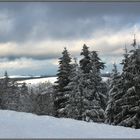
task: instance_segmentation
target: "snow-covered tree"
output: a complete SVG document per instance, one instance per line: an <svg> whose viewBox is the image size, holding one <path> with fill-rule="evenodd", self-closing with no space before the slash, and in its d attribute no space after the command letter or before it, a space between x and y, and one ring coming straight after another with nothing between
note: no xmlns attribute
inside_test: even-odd
<svg viewBox="0 0 140 140"><path fill-rule="evenodd" d="M14 107L15 109L14 102L12 99L13 99L13 95L17 93L18 92L14 92L15 88L16 90L16 85L15 81L12 81L9 77L7 71L5 71L4 76L3 80L2 78L1 81L1 108L4 109L9 109L13 108L14 105ZM14 93L12 96L11 93ZM13 103L13 106L10 106L12 105Z"/></svg>
<svg viewBox="0 0 140 140"><path fill-rule="evenodd" d="M130 55L128 58L128 64L125 70L122 74L123 80L123 90L124 94L118 103L120 105L121 103L121 108L122 108L119 113L116 117L117 120L119 120L115 122L120 125L132 127L136 128L140 128L140 94L139 96L140 90L140 58L139 60L140 54L140 49L138 48L134 48L134 49L130 51Z"/></svg>
<svg viewBox="0 0 140 140"><path fill-rule="evenodd" d="M83 86L82 88L84 80L83 79L83 73L80 67L78 65L76 60L75 62L72 66L71 74L69 78L70 78L70 82L69 83L65 88L68 90L69 94L69 101L66 107L66 109L67 117L76 119L80 120L84 120L84 106L83 101L84 97L83 92Z"/></svg>
<svg viewBox="0 0 140 140"><path fill-rule="evenodd" d="M134 49L131 50L125 59L128 59L122 62L124 63L125 61L125 64L123 68L123 71L121 75L120 85L118 93L114 96L115 102L114 100L115 107L114 114L114 119L113 124L136 128L140 128L140 94L139 96L140 90L140 50L136 45L136 41L134 38L134 42L133 45Z"/></svg>
<svg viewBox="0 0 140 140"><path fill-rule="evenodd" d="M114 122L115 109L116 107L114 103L115 102L115 98L114 97L116 96L120 89L118 87L120 81L120 77L119 73L117 69L117 66L114 62L112 72L109 82L110 83L109 86L109 90L108 97L109 95L108 100L107 107L105 111L105 122L110 124Z"/></svg>
<svg viewBox="0 0 140 140"><path fill-rule="evenodd" d="M20 91L18 85L16 81L11 80L8 84L8 87L7 85L6 89L3 90L2 101L2 109L17 110L18 110L19 97Z"/></svg>
<svg viewBox="0 0 140 140"><path fill-rule="evenodd" d="M101 106L104 110L106 106L106 96L107 92L106 94L107 90L105 84L102 80L101 73L101 69L102 71L105 67L105 63L101 61L101 60L98 55L96 51L92 51L90 57L91 57L91 61L90 65L92 66L91 69L90 74L93 79L91 81L93 80L93 84L94 82L95 84L94 83L95 87L96 90L99 94Z"/></svg>
<svg viewBox="0 0 140 140"><path fill-rule="evenodd" d="M2 101L3 89L3 81L4 80L0 79L0 109L2 109Z"/></svg>
<svg viewBox="0 0 140 140"><path fill-rule="evenodd" d="M104 109L106 102L106 95L103 94L102 87L102 80L100 70L103 69L104 69L104 63L102 62L101 61L96 51L91 51L89 57L90 55L90 61L89 66L90 64L91 68L89 72L89 74L86 74L84 75L86 79L84 80L86 81L84 89L84 94L86 102L85 103L86 108L85 113L86 119L87 121L102 122L104 121Z"/></svg>
<svg viewBox="0 0 140 140"><path fill-rule="evenodd" d="M69 78L71 71L71 66L70 61L71 63L71 58L66 48L65 47L63 53L62 51L62 56L63 57L59 58L59 68L57 76L58 76L57 81L56 80L57 85L55 87L56 91L55 92L55 96L54 105L56 112L56 116L59 117L66 116L65 108L69 97L68 96L70 95L67 95L67 90L65 88L68 84L70 82Z"/></svg>
<svg viewBox="0 0 140 140"><path fill-rule="evenodd" d="M80 61L80 65L81 71L82 69L84 73L89 73L90 69L91 69L90 62L90 54L89 47L86 46L86 44L84 44L83 47L81 54L83 56L84 56Z"/></svg>
<svg viewBox="0 0 140 140"><path fill-rule="evenodd" d="M36 99L35 102L36 100L35 104L36 103L35 109L35 113L39 115L52 115L53 117L54 113L54 103L53 105L54 101L54 88L52 84L48 82L43 83L39 84L39 91L37 95L36 94Z"/></svg>
<svg viewBox="0 0 140 140"><path fill-rule="evenodd" d="M96 52L94 51L92 52L88 51L88 59L89 61L87 65L78 67L78 64L75 64L72 71L70 78L71 81L70 82L67 87L69 90L70 99L69 101L69 105L67 106L68 116L72 118L77 119L88 121L90 121L103 122L104 118L104 111L102 107L102 104L105 98L105 95L102 94L102 90L101 85L102 87L102 81L100 73L100 70L104 68L104 63L100 62L100 60ZM86 67L88 69L90 66L90 70L88 71L86 71Z"/></svg>
<svg viewBox="0 0 140 140"><path fill-rule="evenodd" d="M28 90L28 88L26 84L27 83L23 83L20 88L19 99L18 107L18 111L25 112L32 112L33 108L32 102L31 101L30 94Z"/></svg>
<svg viewBox="0 0 140 140"><path fill-rule="evenodd" d="M4 76L4 81L3 79L5 88L9 87L8 86L9 81L9 77L7 71L5 71Z"/></svg>

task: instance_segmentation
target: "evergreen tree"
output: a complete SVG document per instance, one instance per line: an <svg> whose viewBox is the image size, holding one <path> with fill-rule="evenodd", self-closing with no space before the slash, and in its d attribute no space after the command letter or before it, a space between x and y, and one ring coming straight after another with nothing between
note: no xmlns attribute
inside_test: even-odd
<svg viewBox="0 0 140 140"><path fill-rule="evenodd" d="M122 105L121 106L122 110L120 110L120 112L116 117L118 121L116 122L120 125L127 126L136 128L140 128L140 94L139 96L140 90L140 62L139 57L140 53L140 49L138 49L134 48L134 49L130 51L130 55L128 58L128 64L125 70L122 74L124 86L123 84L123 90L124 94L121 99L122 103L120 102L117 103ZM135 45L135 42L134 43Z"/></svg>
<svg viewBox="0 0 140 140"><path fill-rule="evenodd" d="M18 110L19 98L20 91L18 85L16 81L12 80L8 83L8 87L4 90L2 98L3 109L16 110L17 111Z"/></svg>
<svg viewBox="0 0 140 140"><path fill-rule="evenodd" d="M66 87L67 91L68 89L69 95L69 102L67 106L66 107L67 117L72 118L79 120L84 120L84 110L83 97L84 99L83 90L83 81L84 83L83 77L83 73L80 67L78 65L76 60L75 62L72 66L72 69L70 77L70 81L68 85Z"/></svg>
<svg viewBox="0 0 140 140"><path fill-rule="evenodd" d="M87 49L90 48L85 45L87 44L84 44L83 47L81 54L82 55L85 57L80 60L80 64L81 70L83 70L84 73L89 73L90 69L91 69L90 64L90 51Z"/></svg>
<svg viewBox="0 0 140 140"><path fill-rule="evenodd" d="M8 73L6 72L5 71L4 77L5 78L1 80L1 108L3 109L18 110L19 92L19 88L17 82L13 80L8 77Z"/></svg>
<svg viewBox="0 0 140 140"><path fill-rule="evenodd" d="M66 93L68 93L66 89L65 88L68 84L70 82L69 78L71 71L71 66L70 61L71 63L71 58L66 48L64 48L64 51L62 52L62 56L63 57L59 58L59 68L57 76L58 76L57 81L56 80L57 85L55 87L56 91L55 95L54 106L56 111L56 115L54 115L58 117L62 117L66 116L65 108L68 101L69 95Z"/></svg>
<svg viewBox="0 0 140 140"><path fill-rule="evenodd" d="M123 65L123 67L122 71L123 71L122 75L122 79L124 79L125 81L126 75L125 75L127 72L127 68L129 65L128 61L129 59L128 60L129 54L126 46L125 44L124 53L123 55L124 57L121 63L119 64Z"/></svg>
<svg viewBox="0 0 140 140"><path fill-rule="evenodd" d="M53 97L54 93L54 89L51 83L50 82L46 82L44 83L40 83L39 86L39 91L37 95L36 96L35 104L36 103L34 114L35 113L39 115L54 115L54 111L53 104L54 101Z"/></svg>
<svg viewBox="0 0 140 140"><path fill-rule="evenodd" d="M102 102L104 98L104 95L102 94L102 90L101 86L102 86L101 80L102 81L100 73L100 69L103 69L104 67L104 63L100 62L100 60L96 52L95 51L91 52L88 51L89 60L88 64L82 67L78 67L77 63L73 68L71 78L70 76L71 82L68 84L67 88L69 89L70 95L70 103L67 110L68 110L68 113L69 117L76 119L82 120L89 121L103 122L104 118L104 111L102 107ZM85 72L86 68L89 68L90 66L90 70Z"/></svg>
<svg viewBox="0 0 140 140"><path fill-rule="evenodd" d="M121 75L121 82L120 80L121 85L119 89L119 92L116 94L114 104L115 102L115 112L113 124L119 125L136 128L140 128L140 94L139 96L140 90L140 60L139 58L140 54L140 50L136 45L136 41L134 37L134 41L132 45L133 45L134 49L132 49L126 59L125 64L123 68L123 71Z"/></svg>
<svg viewBox="0 0 140 140"><path fill-rule="evenodd" d="M18 111L25 112L32 112L33 108L32 103L31 105L31 100L27 85L25 84L27 83L23 83L21 86L19 96Z"/></svg>
<svg viewBox="0 0 140 140"><path fill-rule="evenodd" d="M114 97L119 91L118 85L120 81L120 76L117 70L117 66L114 62L113 67L113 68L110 80L109 81L110 85L109 86L109 97L106 110L105 111L105 122L110 124L113 123L114 119L115 112L115 108L114 104L115 100Z"/></svg>
<svg viewBox="0 0 140 140"><path fill-rule="evenodd" d="M104 69L104 63L102 62L101 61L96 51L92 51L91 53L90 51L90 61L89 66L90 64L91 68L89 72L89 74L86 74L84 75L86 80L84 91L85 91L84 94L86 102L84 103L86 107L85 113L86 119L87 121L102 122L104 121L104 109L106 102L106 97L103 93L102 88L102 80L100 70L103 69Z"/></svg>
<svg viewBox="0 0 140 140"><path fill-rule="evenodd" d="M90 72L91 77L92 77L91 81L94 81L91 83L95 83L94 86L94 87L96 91L97 92L98 92L100 99L101 106L104 110L106 106L106 96L107 96L106 94L107 90L105 86L105 84L102 80L101 73L101 69L102 71L105 67L105 63L101 61L101 60L98 56L97 52L96 51L92 51L91 54L91 62L90 64L92 67L91 66L92 70Z"/></svg>
<svg viewBox="0 0 140 140"><path fill-rule="evenodd" d="M4 85L6 89L8 86L9 81L9 77L7 71L5 71L4 76Z"/></svg>
<svg viewBox="0 0 140 140"><path fill-rule="evenodd" d="M10 81L7 71L5 71L4 76L4 77L5 78L1 79L1 83L0 87L1 91L1 107L2 109L6 109L5 101L8 97L7 93L10 86Z"/></svg>
<svg viewBox="0 0 140 140"><path fill-rule="evenodd" d="M124 95L126 91L125 92L125 87L124 89L126 82L125 84L126 75L125 75L127 71L127 66L129 65L128 62L128 55L129 57L126 47L126 45L124 51L125 49L124 59L123 59L121 64L123 64L123 71L121 75L118 74L117 71L116 67L114 65L113 73L112 73L109 87L110 91L109 89L109 99L107 107L105 112L106 118L105 122L111 124L116 125L120 124L119 123L122 119L123 118L118 118L118 116L119 116L122 109L122 103L120 102L124 102L122 100L122 98Z"/></svg>

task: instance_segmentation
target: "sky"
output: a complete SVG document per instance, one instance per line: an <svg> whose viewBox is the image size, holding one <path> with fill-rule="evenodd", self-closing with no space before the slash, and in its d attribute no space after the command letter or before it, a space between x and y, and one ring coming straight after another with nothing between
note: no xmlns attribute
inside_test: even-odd
<svg viewBox="0 0 140 140"><path fill-rule="evenodd" d="M128 49L128 50L132 48L131 44L135 33L138 45L140 41L140 2L123 3L123 2L54 2L0 2L0 75L3 75L6 69L10 75L56 75L58 68L58 59L62 56L62 52L65 46L67 48L72 57L76 57L80 59L80 53L84 43L88 46L91 51L93 50L98 51L99 56L102 61L106 63L106 69L102 72L110 72L112 68L112 64L114 63L118 64L118 68L121 72L121 66L119 63L122 61L124 50L125 43Z"/></svg>

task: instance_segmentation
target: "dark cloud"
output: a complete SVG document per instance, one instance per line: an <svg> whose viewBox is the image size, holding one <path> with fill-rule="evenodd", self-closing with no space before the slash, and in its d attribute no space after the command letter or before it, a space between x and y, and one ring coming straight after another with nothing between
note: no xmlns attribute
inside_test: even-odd
<svg viewBox="0 0 140 140"><path fill-rule="evenodd" d="M55 75L57 70L56 59L48 60L36 60L29 58L31 59L27 58L29 59L23 57L23 58L16 59L12 61L10 61L6 59L0 59L0 64L1 66L0 71L0 75L2 76L5 70L7 70L9 75Z"/></svg>
<svg viewBox="0 0 140 140"><path fill-rule="evenodd" d="M99 29L104 30L112 27L112 31L116 31L126 27L132 26L134 23L139 22L140 3L112 3L80 2L73 2L75 3L69 2L45 2L41 3L29 2L17 2L19 3L13 2L15 3L0 3L0 9L1 13L7 14L7 18L3 20L6 22L11 19L13 25L10 31L2 34L0 34L0 41L2 42L13 41L24 42L28 40L55 39L53 40L60 39L62 40L67 39L78 39L89 38L93 32L97 32Z"/></svg>
<svg viewBox="0 0 140 140"><path fill-rule="evenodd" d="M60 54L55 54L51 53L53 54L43 55L25 55L27 54L23 55L10 55L6 56L6 60L7 59L6 61L10 61L16 60L22 58L24 58L31 59L31 58L35 60L44 60L57 59L60 57ZM0 57L0 59L3 59L5 57Z"/></svg>

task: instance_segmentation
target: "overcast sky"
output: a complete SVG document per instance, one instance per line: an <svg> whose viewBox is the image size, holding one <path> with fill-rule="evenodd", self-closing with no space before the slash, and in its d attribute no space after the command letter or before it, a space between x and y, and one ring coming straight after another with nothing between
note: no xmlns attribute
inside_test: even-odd
<svg viewBox="0 0 140 140"><path fill-rule="evenodd" d="M102 61L106 63L106 68L104 72L110 71L112 67L112 62L120 63L122 59L123 50L125 43L129 49L131 48L130 44L132 43L133 35L135 32L138 44L140 41L140 2L130 3L115 3L117 2L112 3L106 2L107 3L87 2L21 2L0 2L0 75L4 75L3 74L6 69L10 75L41 75L48 74L46 75L56 74L58 67L58 58L60 57L64 47L66 46L72 57L79 57L83 44L87 44L90 48L90 50L97 50ZM120 64L119 67L120 70Z"/></svg>

